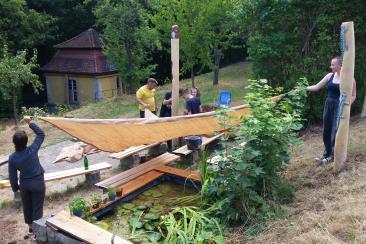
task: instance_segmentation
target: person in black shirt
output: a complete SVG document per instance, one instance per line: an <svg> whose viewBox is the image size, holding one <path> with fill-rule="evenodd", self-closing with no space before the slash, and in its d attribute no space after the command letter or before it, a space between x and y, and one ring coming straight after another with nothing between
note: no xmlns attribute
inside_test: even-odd
<svg viewBox="0 0 366 244"><path fill-rule="evenodd" d="M171 117L171 112L172 96L172 92L166 92L164 96L164 99L161 106L160 113L159 117Z"/></svg>
<svg viewBox="0 0 366 244"><path fill-rule="evenodd" d="M8 165L9 176L11 187L14 193L20 192L22 203L25 223L28 224L29 230L28 234L25 238L33 237L32 222L43 217L43 206L45 195L45 191L44 170L39 161L38 152L44 140L45 136L44 132L36 124L31 122L30 118L24 118L24 121L29 124L30 129L32 129L36 135L36 137L31 145L27 147L28 137L24 131L16 131L13 137L13 141L16 151L9 156ZM18 181L18 170L19 172L19 184Z"/></svg>
<svg viewBox="0 0 366 244"><path fill-rule="evenodd" d="M188 89L184 89L186 90L183 90L182 95L186 102L186 114L190 115L191 114L196 114L201 112L200 109L200 107L201 103L199 98L191 95Z"/></svg>

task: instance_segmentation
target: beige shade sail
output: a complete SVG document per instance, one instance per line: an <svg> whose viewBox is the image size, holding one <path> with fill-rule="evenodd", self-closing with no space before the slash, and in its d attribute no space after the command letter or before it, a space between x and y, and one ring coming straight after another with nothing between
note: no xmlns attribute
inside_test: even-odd
<svg viewBox="0 0 366 244"><path fill-rule="evenodd" d="M189 135L211 135L216 132L225 130L220 124L216 111L199 114L166 118L118 119L80 119L70 118L48 117L40 117L40 119L50 123L74 137L103 151L112 152L118 152L129 147L147 144L157 143ZM238 123L241 117L249 114L250 110L248 105L241 105L230 109L228 115L234 119L234 123Z"/></svg>

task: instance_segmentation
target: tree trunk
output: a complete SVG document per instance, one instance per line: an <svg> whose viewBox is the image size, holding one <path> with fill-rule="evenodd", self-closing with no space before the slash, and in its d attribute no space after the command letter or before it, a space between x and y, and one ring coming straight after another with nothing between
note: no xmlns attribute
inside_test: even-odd
<svg viewBox="0 0 366 244"><path fill-rule="evenodd" d="M14 116L16 127L17 128L19 124L18 112L17 107L17 94L16 94L17 92L15 88L13 90L13 110Z"/></svg>
<svg viewBox="0 0 366 244"><path fill-rule="evenodd" d="M126 82L126 86L129 86L131 88L132 85L133 87L132 80L132 74L131 74L133 66L133 57L132 50L129 44L130 43L126 43L125 45L127 53L127 69Z"/></svg>
<svg viewBox="0 0 366 244"><path fill-rule="evenodd" d="M195 84L195 82L194 69L192 65L191 69L191 73L192 87L196 87Z"/></svg>
<svg viewBox="0 0 366 244"><path fill-rule="evenodd" d="M218 85L219 79L219 70L221 58L221 50L217 47L219 46L215 46L214 49L214 66L213 75L214 73L213 82L213 86L214 86Z"/></svg>

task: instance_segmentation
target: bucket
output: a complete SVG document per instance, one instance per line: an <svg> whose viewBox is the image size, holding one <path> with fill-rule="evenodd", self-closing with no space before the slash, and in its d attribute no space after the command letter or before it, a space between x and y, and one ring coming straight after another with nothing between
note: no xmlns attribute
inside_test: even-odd
<svg viewBox="0 0 366 244"><path fill-rule="evenodd" d="M199 150L202 143L202 137L200 136L193 135L191 136L184 137L185 140L187 144L188 149L191 150Z"/></svg>

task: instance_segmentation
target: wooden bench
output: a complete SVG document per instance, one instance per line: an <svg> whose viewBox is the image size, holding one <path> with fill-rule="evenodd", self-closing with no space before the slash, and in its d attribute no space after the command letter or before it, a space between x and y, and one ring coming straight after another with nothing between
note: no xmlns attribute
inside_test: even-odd
<svg viewBox="0 0 366 244"><path fill-rule="evenodd" d="M202 137L202 141L201 150L204 150L206 146L207 145L212 142L216 140L224 134L222 133L221 133L217 135L212 137ZM193 150L188 149L187 145L185 145L173 151L173 153L184 155L186 156L193 152L191 151Z"/></svg>
<svg viewBox="0 0 366 244"><path fill-rule="evenodd" d="M81 218L75 216L71 216L69 212L65 211L62 211L57 214L51 218L47 219L46 224L56 230L61 230L66 233L85 243L93 243L97 244L101 243L111 243L111 241L113 234L97 226L86 221ZM129 241L125 240L120 237L116 235L114 238L114 243L119 244L133 244Z"/></svg>
<svg viewBox="0 0 366 244"><path fill-rule="evenodd" d="M68 178L80 175L86 175L90 174L111 168L112 167L109 163L105 162L89 165L89 169L85 171L84 167L75 168L67 170L55 172L47 173L43 174L46 182ZM10 187L10 185L9 180L4 180L0 181L0 189Z"/></svg>
<svg viewBox="0 0 366 244"><path fill-rule="evenodd" d="M160 143L153 143L155 144L142 145L134 147L131 147L124 150L120 152L111 154L109 157L120 160L127 157L137 153L144 150L148 149L155 146L159 144Z"/></svg>
<svg viewBox="0 0 366 244"><path fill-rule="evenodd" d="M101 188L106 189L110 187L119 187L125 183L126 183L154 169L159 166L168 164L177 160L180 159L180 156L173 154L169 153L165 153L161 155L148 161L133 168L116 175L109 178L94 185Z"/></svg>

